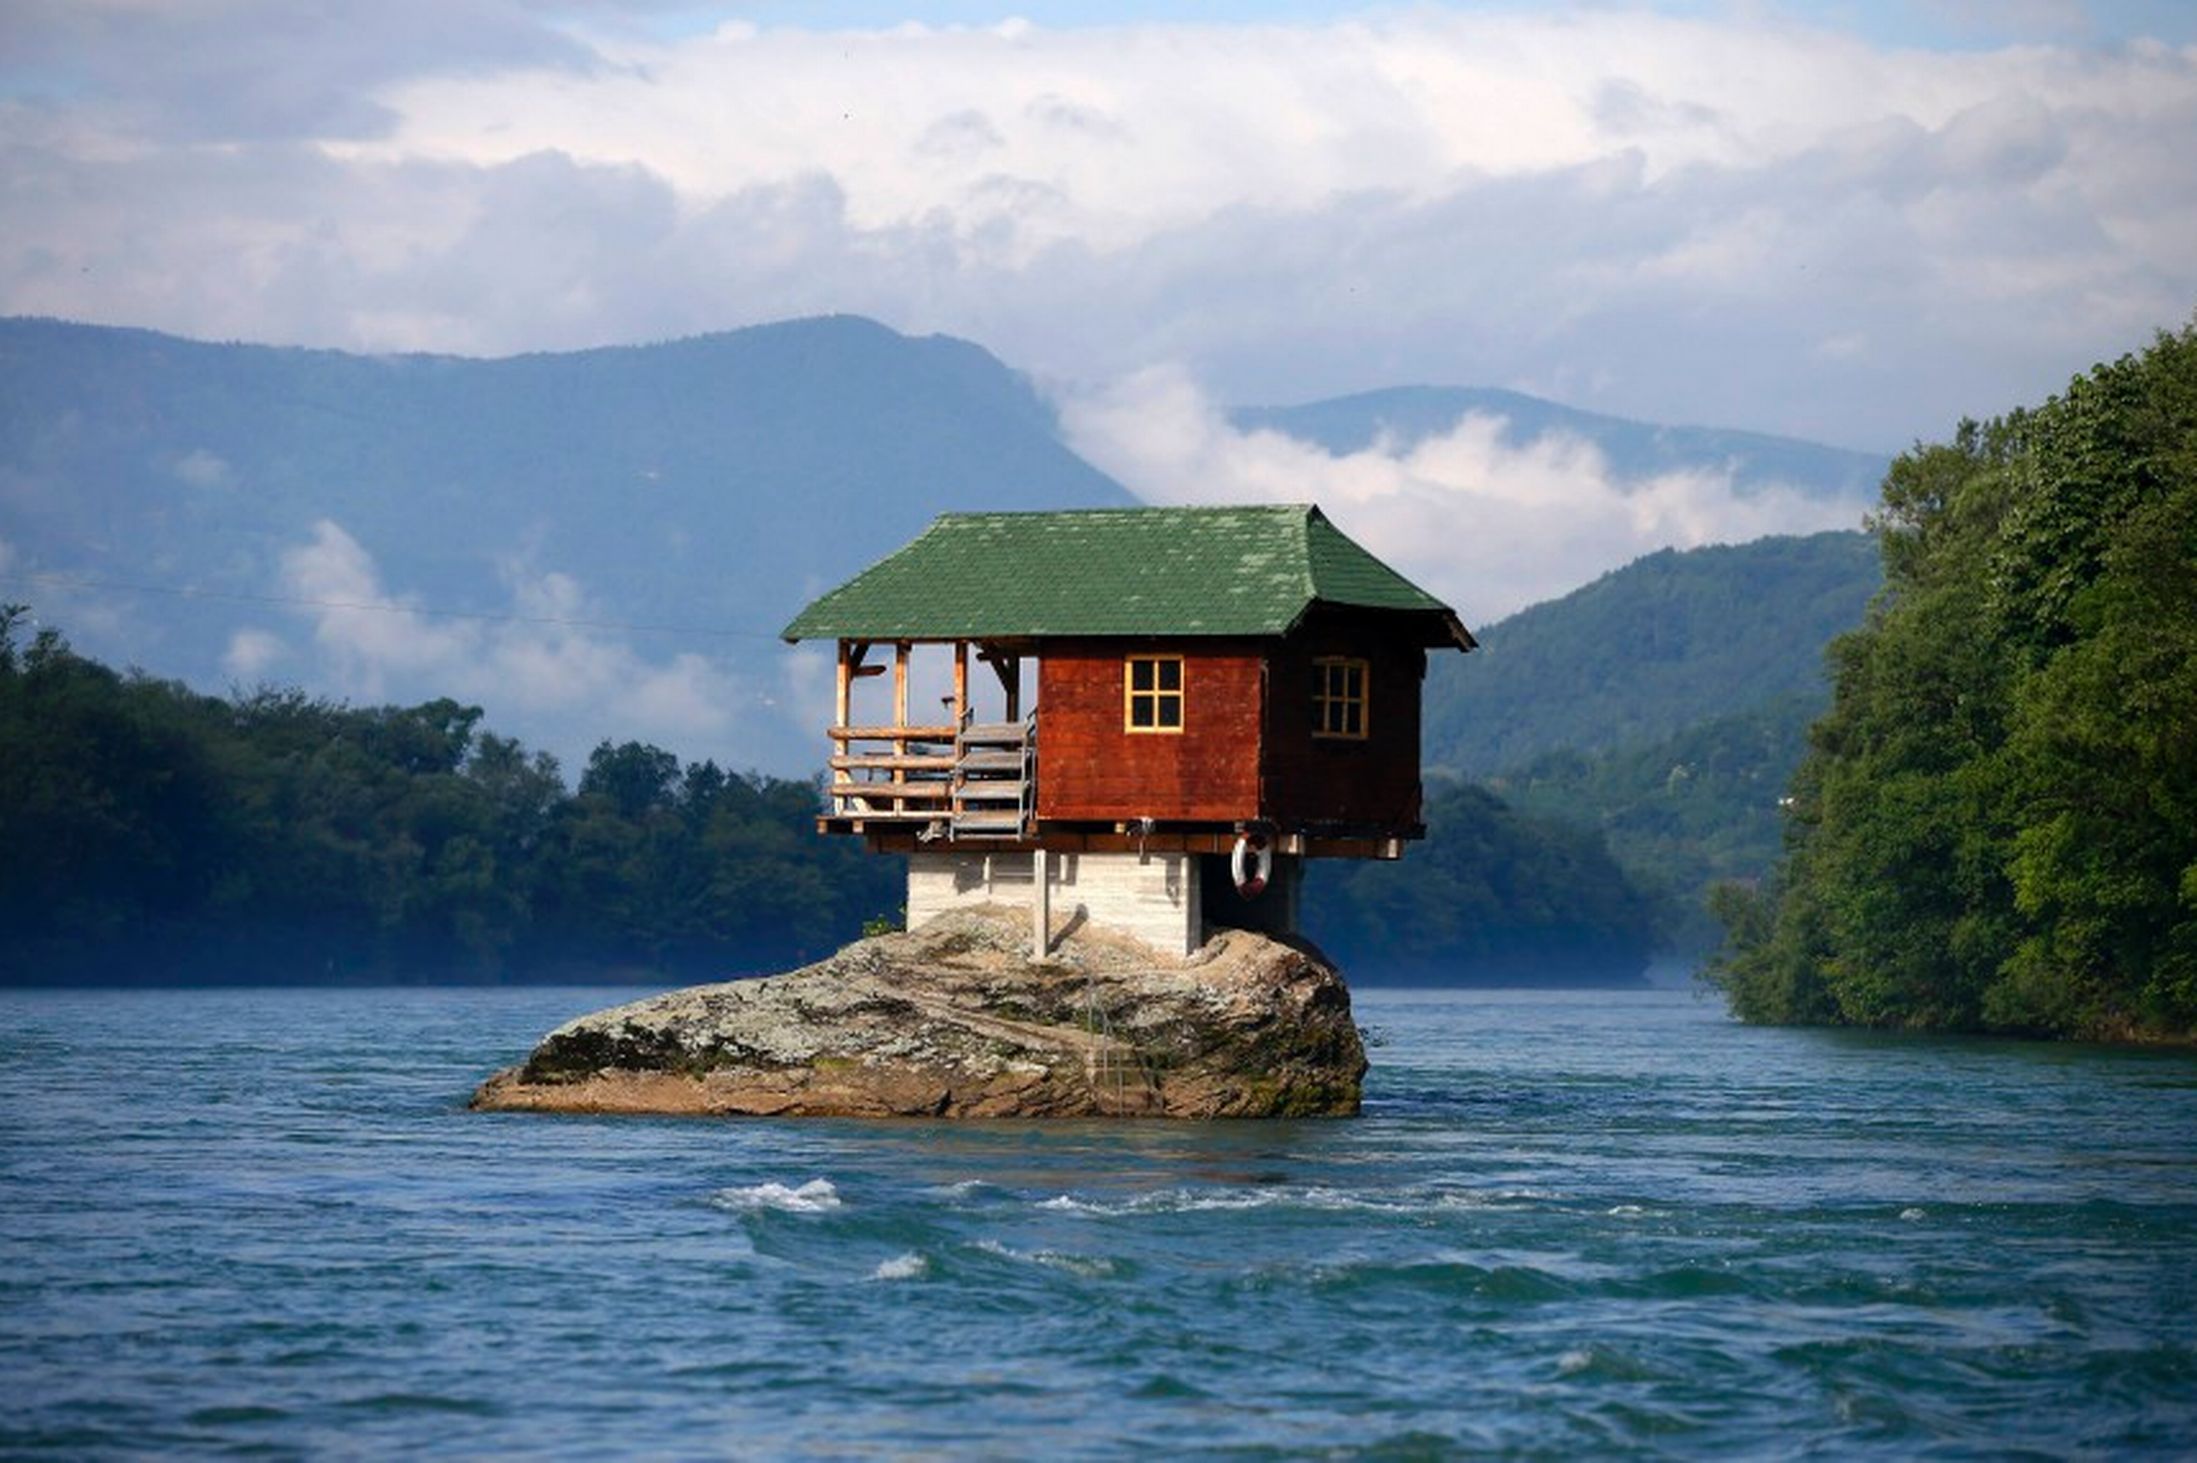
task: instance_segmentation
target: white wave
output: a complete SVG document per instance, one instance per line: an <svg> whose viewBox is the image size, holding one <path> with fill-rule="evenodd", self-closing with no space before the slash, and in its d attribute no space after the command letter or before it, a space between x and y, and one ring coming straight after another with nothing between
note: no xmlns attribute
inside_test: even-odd
<svg viewBox="0 0 2197 1463"><path fill-rule="evenodd" d="M1562 1354L1558 1361L1558 1375L1567 1376L1574 1375L1591 1367L1594 1362L1594 1354L1588 1349L1571 1349Z"/></svg>
<svg viewBox="0 0 2197 1463"><path fill-rule="evenodd" d="M1919 1207L1908 1207L1901 1211L1898 1218L1904 1221L1913 1222L1920 1221L1926 1217L1925 1211Z"/></svg>
<svg viewBox="0 0 2197 1463"><path fill-rule="evenodd" d="M1487 1208L1506 1203L1546 1200L1555 1196L1539 1191L1505 1190L1482 1192L1445 1189L1363 1191L1314 1186L1246 1189L1167 1189L1116 1201L1104 1201L1063 1194L1038 1202L1038 1208L1095 1217L1117 1217L1148 1214L1288 1208L1325 1211L1419 1214L1436 1211Z"/></svg>
<svg viewBox="0 0 2197 1463"><path fill-rule="evenodd" d="M1034 1264L1057 1269L1088 1278L1112 1275L1117 1267L1113 1261L1104 1257L1076 1255L1053 1250L1019 1251L995 1240L982 1239L975 1242L974 1248L989 1254L1022 1263Z"/></svg>
<svg viewBox="0 0 2197 1463"><path fill-rule="evenodd" d="M881 1262L874 1270L871 1278L884 1281L922 1278L929 1273L930 1265L928 1258L918 1252L909 1252Z"/></svg>
<svg viewBox="0 0 2197 1463"><path fill-rule="evenodd" d="M745 1188L728 1188L718 1191L710 1201L718 1207L739 1212L774 1210L789 1212L823 1212L843 1207L834 1185L829 1180L817 1178L793 1188L773 1181Z"/></svg>

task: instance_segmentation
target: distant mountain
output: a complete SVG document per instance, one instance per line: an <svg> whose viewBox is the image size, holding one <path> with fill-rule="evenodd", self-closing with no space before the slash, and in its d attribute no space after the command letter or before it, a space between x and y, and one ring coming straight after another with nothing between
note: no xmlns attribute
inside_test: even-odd
<svg viewBox="0 0 2197 1463"><path fill-rule="evenodd" d="M1882 576L1874 541L1863 532L1845 531L1650 554L1571 593L1476 630L1482 648L1469 656L1434 657L1430 663L1423 741L1426 764L1465 777L1486 778L1562 749L1587 752L1671 736L1712 718L1741 712L1793 693L1823 694L1823 648L1832 636L1856 627Z"/></svg>
<svg viewBox="0 0 2197 1463"><path fill-rule="evenodd" d="M1412 386L1380 390L1292 406L1243 407L1230 414L1239 429L1270 429L1316 444L1337 456L1361 452L1381 441L1400 451L1449 432L1471 413L1502 418L1504 443L1520 448L1549 435L1565 435L1597 445L1618 477L1633 480L1678 471L1728 470L1741 494L1780 484L1820 497L1872 496L1890 462L1887 457L1778 436L1736 430L1651 424L1579 410L1518 392L1489 388Z"/></svg>
<svg viewBox="0 0 2197 1463"><path fill-rule="evenodd" d="M786 704L788 654L773 635L807 597L903 543L939 510L1128 505L1128 492L1061 445L1050 409L1025 380L974 344L942 337L907 338L865 319L832 316L641 346L483 360L200 343L147 332L28 319L0 320L0 574L44 573L238 596L283 596L280 561L330 519L371 555L383 591L439 608L490 614L514 610L511 569L572 576L586 607L518 606L534 613L731 633L637 636L632 644L657 662L702 655L746 689L739 744L683 748L730 764L791 770L814 763L817 727ZM71 636L90 653L218 687L232 634L253 625L303 646L313 635L295 606L102 593L97 614L64 600ZM623 705L608 703L558 721L495 705L490 716L542 744L631 734ZM272 662L266 674L324 690L325 646ZM391 682L390 698L481 694L465 685ZM48 604L63 592L0 579L0 597Z"/></svg>

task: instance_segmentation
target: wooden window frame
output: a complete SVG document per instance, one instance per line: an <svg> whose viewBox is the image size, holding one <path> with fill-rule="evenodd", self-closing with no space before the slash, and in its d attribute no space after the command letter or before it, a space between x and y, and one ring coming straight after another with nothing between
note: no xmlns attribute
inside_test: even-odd
<svg viewBox="0 0 2197 1463"><path fill-rule="evenodd" d="M1363 658L1343 656L1322 656L1313 658L1312 736L1320 740L1365 741L1370 736L1370 662ZM1357 675L1357 695L1349 695L1347 675L1354 669ZM1333 671L1342 671L1346 677L1339 691L1329 677ZM1347 730L1349 708L1356 709L1357 729ZM1347 729L1330 729L1330 720L1341 720ZM1330 711L1336 707L1344 708L1340 717L1331 718Z"/></svg>
<svg viewBox="0 0 2197 1463"><path fill-rule="evenodd" d="M1184 658L1181 654L1150 653L1125 655L1123 661L1123 724L1125 733L1136 735L1182 735L1187 719L1187 679ZM1134 716L1139 699L1149 699L1152 711L1152 724L1138 725ZM1140 663L1153 666L1151 686L1139 689L1136 684L1136 668ZM1163 685L1165 678L1161 668L1167 665L1174 666L1174 686L1171 690ZM1162 710L1171 700L1175 713L1174 725L1163 724Z"/></svg>

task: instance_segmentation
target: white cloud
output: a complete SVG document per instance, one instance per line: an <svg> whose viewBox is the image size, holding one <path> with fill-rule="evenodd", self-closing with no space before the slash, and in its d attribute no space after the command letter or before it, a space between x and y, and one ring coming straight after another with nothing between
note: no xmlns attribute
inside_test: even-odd
<svg viewBox="0 0 2197 1463"><path fill-rule="evenodd" d="M201 489L209 489L228 485L231 479L231 467L224 459L204 448L197 448L177 459L172 468L175 478L189 486Z"/></svg>
<svg viewBox="0 0 2197 1463"><path fill-rule="evenodd" d="M832 32L735 24L673 40L542 28L487 0L461 5L462 43L440 54L427 0L405 0L342 67L339 27L275 27L269 0L181 8L158 31L189 84L142 82L144 35L77 28L89 98L0 103L11 243L0 251L0 309L355 348L494 352L628 341L838 309L970 336L1047 377L1100 380L1179 360L1234 400L1295 399L1412 380L1511 385L1646 419L1723 422L1884 448L2044 394L2077 369L2184 317L2197 296L2197 184L2180 139L2197 133L2197 49L2144 42L2086 50L2049 25L2038 44L1956 52L1890 48L1753 5L1694 19L1612 8L1399 8L1301 24L931 27ZM245 65L327 86L214 86Z"/></svg>
<svg viewBox="0 0 2197 1463"><path fill-rule="evenodd" d="M222 660L223 669L236 683L249 684L256 682L268 668L287 655L288 647L278 635L263 629L247 627L233 632Z"/></svg>
<svg viewBox="0 0 2197 1463"><path fill-rule="evenodd" d="M510 604L494 618L469 619L422 613L417 599L385 589L371 554L337 523L323 520L309 539L281 554L282 592L301 601L327 676L347 695L369 701L423 699L445 695L482 705L492 726L501 718L520 719L572 766L599 739L652 741L697 759L712 755L737 767L774 759L777 716L753 687L711 659L687 651L656 661L601 625L568 623L600 618L576 580L562 573L537 571L516 560L503 566Z"/></svg>
<svg viewBox="0 0 2197 1463"><path fill-rule="evenodd" d="M1236 430L1183 370L1157 368L1064 401L1064 425L1075 448L1149 501L1165 503L1318 502L1343 530L1480 625L1561 593L1651 551L1858 525L1866 504L1857 500L1826 500L1779 486L1736 493L1730 473L1701 471L1621 478L1592 443L1555 433L1510 446L1501 417L1469 414L1450 431L1405 447L1389 441L1343 456L1272 430Z"/></svg>

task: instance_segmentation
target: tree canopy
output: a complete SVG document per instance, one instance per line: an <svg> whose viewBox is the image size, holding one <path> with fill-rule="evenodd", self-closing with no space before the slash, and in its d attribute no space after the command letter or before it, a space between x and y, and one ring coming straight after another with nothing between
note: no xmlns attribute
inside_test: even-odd
<svg viewBox="0 0 2197 1463"><path fill-rule="evenodd" d="M2078 378L2045 404L1985 423L1963 422L1949 443L1920 445L1894 462L1875 521L1887 582L1863 629L1832 644L1833 698L1794 781L1785 860L1768 888L1718 893L1730 945L1710 973L1745 1019L2120 1037L2185 1037L2197 1032L2197 323Z"/></svg>
<svg viewBox="0 0 2197 1463"><path fill-rule="evenodd" d="M823 954L902 901L896 868L812 830L818 795L811 783L737 774L639 743L598 745L573 792L552 758L480 728L481 709L443 698L415 707L352 708L273 688L223 700L78 657L51 629L18 647L19 609L0 611L0 930L0 979L273 981L601 975L621 968L715 976Z"/></svg>
<svg viewBox="0 0 2197 1463"><path fill-rule="evenodd" d="M410 707L351 708L280 688L218 698L80 657L50 628L20 646L21 610L6 607L0 623L0 981L264 982L598 977L622 971L688 979L720 978L822 956L902 906L904 864L815 833L816 784L734 773L639 742L598 744L570 790L555 760L481 727L482 709L445 698ZM1462 787L1431 802L1434 837L1401 865L1322 871L1309 899L1308 924L1367 974L1447 981L1528 975L1629 976L1647 959L1647 904L1608 857L1599 837L1517 816L1486 791Z"/></svg>

